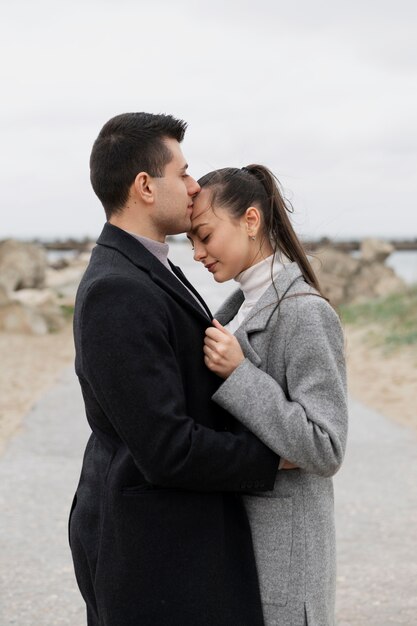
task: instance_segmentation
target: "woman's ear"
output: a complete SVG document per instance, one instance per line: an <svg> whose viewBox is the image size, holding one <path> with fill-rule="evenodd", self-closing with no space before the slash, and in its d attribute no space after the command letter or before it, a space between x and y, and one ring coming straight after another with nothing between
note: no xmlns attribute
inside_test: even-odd
<svg viewBox="0 0 417 626"><path fill-rule="evenodd" d="M134 191L137 197L143 202L147 204L151 204L155 198L155 192L154 181L152 177L148 173L144 172L139 172L135 178L133 185Z"/></svg>
<svg viewBox="0 0 417 626"><path fill-rule="evenodd" d="M246 211L244 215L245 225L249 236L254 238L258 233L260 228L261 222L261 218L259 209L257 207L251 206Z"/></svg>

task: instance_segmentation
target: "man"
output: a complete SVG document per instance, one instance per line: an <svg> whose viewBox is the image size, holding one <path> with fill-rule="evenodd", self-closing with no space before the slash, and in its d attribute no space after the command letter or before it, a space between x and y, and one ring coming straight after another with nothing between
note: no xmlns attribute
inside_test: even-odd
<svg viewBox="0 0 417 626"><path fill-rule="evenodd" d="M232 433L233 420L210 400L220 381L204 365L202 348L205 328L210 324L211 312L180 271L168 262L165 236L190 229L193 198L200 188L189 174L180 146L187 125L171 116L133 113L116 116L104 125L94 145L90 161L92 185L108 217L78 291L74 319L76 365L92 435L87 443L80 480L70 518L70 541L77 580L87 606L88 626L255 626L263 624L258 583L248 522L238 492L272 489L280 459L243 428Z"/></svg>

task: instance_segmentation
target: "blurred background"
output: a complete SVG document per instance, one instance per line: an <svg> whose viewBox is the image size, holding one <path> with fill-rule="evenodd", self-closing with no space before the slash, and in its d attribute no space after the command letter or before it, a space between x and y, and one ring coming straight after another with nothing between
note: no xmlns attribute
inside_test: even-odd
<svg viewBox="0 0 417 626"><path fill-rule="evenodd" d="M183 150L195 179L214 168L260 162L274 171L294 208L293 225L307 248L324 289L344 323L351 398L400 431L415 447L417 372L417 115L417 5L410 0L351 1L307 0L210 1L74 0L70 3L17 1L13 3L0 2L1 101L0 342L0 466L8 473L10 448L23 435L32 411L71 368L73 353L71 324L75 292L104 221L104 212L90 186L88 164L91 147L102 125L115 114L130 111L168 112L189 122ZM171 238L171 255L201 292L214 311L235 285L214 285L212 278L193 262L191 249L184 237ZM391 616L357 617L351 598L356 597L347 583L340 579L339 616L342 624L413 623L394 608ZM9 589L9 612L1 623L19 615L18 624L82 624L56 616L41 618L26 606L25 619ZM81 460L83 436L76 451L68 483L74 484ZM416 542L413 559L404 572L404 580L417 573ZM406 514L417 518L415 497ZM407 593L407 602L417 611L417 598ZM348 559L349 534L341 552ZM71 568L66 564L69 585L73 584ZM79 602L70 592L68 603ZM373 593L380 604L383 592ZM11 506L8 515L21 514Z"/></svg>

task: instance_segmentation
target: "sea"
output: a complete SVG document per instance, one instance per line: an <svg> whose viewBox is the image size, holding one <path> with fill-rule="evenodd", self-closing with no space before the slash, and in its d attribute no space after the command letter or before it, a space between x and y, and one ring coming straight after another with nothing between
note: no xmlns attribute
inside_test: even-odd
<svg viewBox="0 0 417 626"><path fill-rule="evenodd" d="M180 239L174 243L170 243L170 259L182 268L184 272L189 279L196 287L209 305L212 310L216 310L227 296L236 289L237 285L233 280L222 284L216 284L211 274L199 263L194 262L192 258L192 252L190 244ZM386 265L392 268L400 278L402 278L407 285L417 285L417 250L410 251L396 251L391 254L386 261Z"/></svg>
<svg viewBox="0 0 417 626"><path fill-rule="evenodd" d="M398 276L404 280L409 285L417 285L417 250L406 250L404 251L396 251L391 254L386 261L386 265L392 268Z"/></svg>
<svg viewBox="0 0 417 626"><path fill-rule="evenodd" d="M173 263L180 266L191 283L195 285L212 310L216 310L227 296L236 289L237 285L234 281L229 281L228 283L216 284L211 274L203 267L201 263L196 263L193 259L191 247L188 241L183 238L170 240L170 252L169 257ZM392 268L400 278L402 278L407 285L417 285L417 250L405 251L396 251L391 254L386 261L386 265ZM76 251L48 251L48 259L53 262L65 257L69 260L74 257L77 253Z"/></svg>

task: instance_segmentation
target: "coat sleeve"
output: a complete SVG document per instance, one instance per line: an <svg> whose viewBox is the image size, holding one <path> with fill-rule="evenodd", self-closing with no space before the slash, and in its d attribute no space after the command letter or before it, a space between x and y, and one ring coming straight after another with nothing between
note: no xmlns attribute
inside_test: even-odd
<svg viewBox="0 0 417 626"><path fill-rule="evenodd" d="M115 276L109 276L94 283L86 295L81 316L81 369L106 417L129 450L137 466L149 482L160 486L211 491L246 491L251 484L262 490L269 490L273 488L279 461L276 455L251 433L234 434L224 431L218 432L198 424L198 416L187 415L183 386L184 382L173 347L173 324L163 303L155 295L155 291L142 286L138 289L137 281ZM210 398L202 398L202 402L210 402Z"/></svg>
<svg viewBox="0 0 417 626"><path fill-rule="evenodd" d="M289 327L285 337L279 336L278 332L273 332L266 361L273 362L278 343L285 340L285 373L287 387L285 391L273 377L255 366L247 359L233 372L212 398L232 414L279 455L309 472L328 477L336 473L342 463L346 444L348 417L343 334L338 317L327 302L318 298L305 298L299 297L293 315L286 315Z"/></svg>

